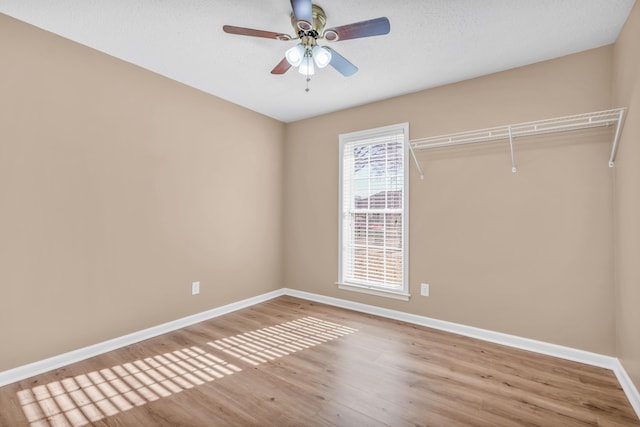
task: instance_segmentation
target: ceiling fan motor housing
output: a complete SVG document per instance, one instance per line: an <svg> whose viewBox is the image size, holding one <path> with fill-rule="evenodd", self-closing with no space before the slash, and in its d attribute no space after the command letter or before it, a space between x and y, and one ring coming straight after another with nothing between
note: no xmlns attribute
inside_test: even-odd
<svg viewBox="0 0 640 427"><path fill-rule="evenodd" d="M322 35L322 33L326 24L326 15L323 9L313 3L312 8L312 14L313 22L310 23L302 20L297 21L293 12L291 15L291 23L296 34L299 34L302 39L305 36L311 36L315 38Z"/></svg>

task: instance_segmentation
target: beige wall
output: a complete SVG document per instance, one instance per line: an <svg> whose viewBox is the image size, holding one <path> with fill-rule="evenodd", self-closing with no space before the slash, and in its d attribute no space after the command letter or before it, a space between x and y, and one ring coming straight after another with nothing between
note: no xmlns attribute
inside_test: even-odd
<svg viewBox="0 0 640 427"><path fill-rule="evenodd" d="M430 136L610 108L610 85L613 48L609 46L509 71L290 124L286 127L285 166L285 282L288 287L409 312L610 355L614 355L612 171L607 166L612 130L590 130L516 141L517 174L512 174L507 143L418 153L418 157L425 172L425 181L419 181L414 164L410 165L410 302L396 301L337 289L338 235L338 134L408 121L412 138ZM431 283L431 297L419 297L419 282Z"/></svg>
<svg viewBox="0 0 640 427"><path fill-rule="evenodd" d="M613 101L615 105L629 107L622 134L615 169L615 212L616 234L615 256L616 296L616 335L617 354L636 386L640 389L640 193L640 4L636 3L615 45L614 52Z"/></svg>
<svg viewBox="0 0 640 427"><path fill-rule="evenodd" d="M0 371L11 368L282 287L282 237L283 124L118 60L0 15L0 344ZM190 296L191 281L201 280L201 295Z"/></svg>

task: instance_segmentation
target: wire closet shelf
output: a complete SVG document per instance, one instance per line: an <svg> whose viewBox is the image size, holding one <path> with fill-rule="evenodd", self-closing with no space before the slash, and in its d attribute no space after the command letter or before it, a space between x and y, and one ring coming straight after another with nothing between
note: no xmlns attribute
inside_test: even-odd
<svg viewBox="0 0 640 427"><path fill-rule="evenodd" d="M411 140L409 146L413 158L422 180L424 176L414 151L419 150L504 140L509 140L512 168L512 172L517 172L512 141L516 138L592 128L616 125L616 129L609 160L609 167L613 167L624 116L625 108L614 109L541 120L470 131Z"/></svg>

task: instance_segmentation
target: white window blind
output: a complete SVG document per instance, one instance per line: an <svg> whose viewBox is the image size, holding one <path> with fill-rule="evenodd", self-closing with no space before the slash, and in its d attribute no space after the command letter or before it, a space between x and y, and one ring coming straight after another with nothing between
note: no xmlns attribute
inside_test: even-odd
<svg viewBox="0 0 640 427"><path fill-rule="evenodd" d="M339 284L358 288L403 294L407 294L407 194L408 180L407 171L408 123L370 130L340 135L341 184L340 199L340 253Z"/></svg>

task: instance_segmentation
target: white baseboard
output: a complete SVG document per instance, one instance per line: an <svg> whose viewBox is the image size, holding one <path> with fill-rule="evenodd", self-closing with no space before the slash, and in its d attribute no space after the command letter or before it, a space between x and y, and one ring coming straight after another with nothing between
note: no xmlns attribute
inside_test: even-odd
<svg viewBox="0 0 640 427"><path fill-rule="evenodd" d="M15 368L0 373L0 387L12 383L37 375L111 351L151 338L192 325L207 320L269 300L285 294L284 289L274 291L239 301L179 319L103 342Z"/></svg>
<svg viewBox="0 0 640 427"><path fill-rule="evenodd" d="M286 295L387 318L428 327L507 346L534 352L612 370L620 383L638 417L640 418L640 395L621 363L617 358L577 349L478 328L440 320L427 317L355 302L292 289L284 288L284 294Z"/></svg>
<svg viewBox="0 0 640 427"><path fill-rule="evenodd" d="M251 306L283 295L287 295L365 313L450 332L486 341L578 362L612 370L615 374L636 413L640 419L640 394L618 359L613 357L525 338L408 313L287 288L277 290L206 311L110 340L12 369L0 373L0 387L111 351L151 338Z"/></svg>
<svg viewBox="0 0 640 427"><path fill-rule="evenodd" d="M640 418L640 393L634 384L624 368L621 362L616 358L616 365L613 370L617 378L632 406L639 418Z"/></svg>

